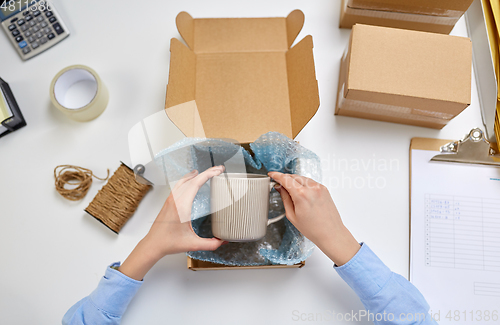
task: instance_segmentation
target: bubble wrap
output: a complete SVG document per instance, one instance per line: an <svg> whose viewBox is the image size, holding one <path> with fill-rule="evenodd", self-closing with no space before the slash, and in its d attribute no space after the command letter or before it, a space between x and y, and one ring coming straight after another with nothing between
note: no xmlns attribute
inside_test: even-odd
<svg viewBox="0 0 500 325"><path fill-rule="evenodd" d="M224 164L227 172L244 172L265 174L269 171L277 171L285 173L293 173L308 177L320 182L321 178L320 160L317 155L282 134L275 132L269 132L259 137L254 143L250 144L253 156L239 145L230 142L217 139L186 138L156 154L155 161L165 175L167 182L171 186L184 175L194 169L202 172L211 166ZM190 258L234 266L282 264L291 265L305 260L311 255L315 245L303 235L285 218L268 226L266 236L257 242L229 243L212 252L206 251L195 251L186 253ZM200 190L196 196L192 208L192 228L201 237L212 238L210 218L210 190L208 181ZM277 216L285 212L279 193L273 189L270 196L270 218Z"/></svg>

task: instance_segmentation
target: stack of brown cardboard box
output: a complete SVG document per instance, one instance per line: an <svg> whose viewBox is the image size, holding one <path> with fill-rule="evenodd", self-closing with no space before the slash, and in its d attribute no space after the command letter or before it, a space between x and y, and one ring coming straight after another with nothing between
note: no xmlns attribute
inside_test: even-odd
<svg viewBox="0 0 500 325"><path fill-rule="evenodd" d="M335 114L439 129L443 127L470 104L471 83L472 47L468 38L414 30L423 30L446 33L453 29L453 24L447 29L437 28L428 18L418 21L419 16L431 16L443 18L452 14L458 19L468 7L472 1L427 0L419 1L417 6L414 1L376 0L345 0L340 25L346 27L359 22L396 27L409 28L404 29L355 24L352 30L349 44L341 61L337 100ZM349 5L364 8L364 13L355 16L346 14ZM400 20L385 19L383 13L398 13ZM371 10L379 14L368 15Z"/></svg>

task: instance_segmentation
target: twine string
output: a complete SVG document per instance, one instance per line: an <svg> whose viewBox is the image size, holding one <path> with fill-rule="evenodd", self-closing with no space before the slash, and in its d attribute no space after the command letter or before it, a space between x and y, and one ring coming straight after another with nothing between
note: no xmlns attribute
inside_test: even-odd
<svg viewBox="0 0 500 325"><path fill-rule="evenodd" d="M117 233L133 214L141 201L151 187L151 185L137 182L134 172L129 168L122 164L111 177L107 183L98 193L86 209L86 211L104 224L113 231Z"/></svg>
<svg viewBox="0 0 500 325"><path fill-rule="evenodd" d="M110 178L108 168L106 178L101 178L93 174L91 170L85 168L72 165L61 165L54 168L55 186L57 191L60 195L69 200L76 201L80 200L85 197L91 185L94 178L104 181L109 180L97 194L89 205L85 210L117 234L132 215L145 195L151 187L151 185L141 183L136 180L134 172L123 163Z"/></svg>
<svg viewBox="0 0 500 325"><path fill-rule="evenodd" d="M101 178L93 174L91 170L82 167L71 165L59 165L54 170L55 186L58 193L65 198L72 201L77 201L83 199L87 193L92 183L93 177L103 181L109 179L109 170L108 168L106 178Z"/></svg>

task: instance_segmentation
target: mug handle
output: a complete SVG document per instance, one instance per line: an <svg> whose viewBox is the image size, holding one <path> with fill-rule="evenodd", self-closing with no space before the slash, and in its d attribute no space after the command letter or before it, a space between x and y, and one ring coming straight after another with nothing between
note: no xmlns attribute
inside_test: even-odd
<svg viewBox="0 0 500 325"><path fill-rule="evenodd" d="M276 217L269 219L268 218L267 226L280 220L284 218L286 214L284 213ZM277 183L273 181L270 182L269 191L271 191Z"/></svg>

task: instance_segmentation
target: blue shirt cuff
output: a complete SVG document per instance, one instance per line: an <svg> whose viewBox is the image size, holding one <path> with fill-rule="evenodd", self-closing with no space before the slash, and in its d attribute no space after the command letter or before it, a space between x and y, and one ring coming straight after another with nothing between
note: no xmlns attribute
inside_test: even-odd
<svg viewBox="0 0 500 325"><path fill-rule="evenodd" d="M355 256L350 261L343 265L334 267L340 276L355 292L361 299L369 299L375 295L384 287L391 277L392 273L388 267L378 258L368 246L367 244L361 243L361 247Z"/></svg>
<svg viewBox="0 0 500 325"><path fill-rule="evenodd" d="M128 305L144 281L137 281L110 267L115 267L120 266L120 262L116 262L107 267L104 277L100 281L98 287L91 293L90 298L95 307L108 314L114 316L121 317L125 311Z"/></svg>

